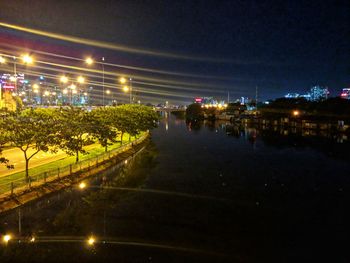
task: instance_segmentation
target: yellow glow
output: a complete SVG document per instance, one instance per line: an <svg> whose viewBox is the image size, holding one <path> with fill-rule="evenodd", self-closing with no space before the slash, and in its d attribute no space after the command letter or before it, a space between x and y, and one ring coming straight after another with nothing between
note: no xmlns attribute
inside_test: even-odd
<svg viewBox="0 0 350 263"><path fill-rule="evenodd" d="M106 90L106 93L109 94L110 94L110 90Z"/></svg>
<svg viewBox="0 0 350 263"><path fill-rule="evenodd" d="M32 92L37 93L38 93L40 92L36 89Z"/></svg>
<svg viewBox="0 0 350 263"><path fill-rule="evenodd" d="M125 84L126 82L126 78L122 77L121 77L119 81L120 81L121 84Z"/></svg>
<svg viewBox="0 0 350 263"><path fill-rule="evenodd" d="M75 90L72 90L73 95L74 94L77 94L77 90L73 89Z"/></svg>
<svg viewBox="0 0 350 263"><path fill-rule="evenodd" d="M33 89L39 89L39 85L37 84L33 84L32 88L33 86Z"/></svg>
<svg viewBox="0 0 350 263"><path fill-rule="evenodd" d="M69 87L73 90L77 89L76 88L76 85L75 84L71 84Z"/></svg>
<svg viewBox="0 0 350 263"><path fill-rule="evenodd" d="M16 77L12 76L10 77L10 81L15 82L16 81Z"/></svg>
<svg viewBox="0 0 350 263"><path fill-rule="evenodd" d="M12 237L10 236L12 235L7 234L3 236L3 242L7 243L8 242L10 241Z"/></svg>
<svg viewBox="0 0 350 263"><path fill-rule="evenodd" d="M79 184L79 188L82 189L86 188L86 183L82 182Z"/></svg>
<svg viewBox="0 0 350 263"><path fill-rule="evenodd" d="M35 237L31 237L30 242L33 242L31 243L35 242Z"/></svg>
<svg viewBox="0 0 350 263"><path fill-rule="evenodd" d="M297 110L293 111L293 113L294 116L299 116L300 114L301 113Z"/></svg>
<svg viewBox="0 0 350 263"><path fill-rule="evenodd" d="M68 81L68 78L65 76L61 76L60 78L60 82L65 83L69 82Z"/></svg>
<svg viewBox="0 0 350 263"><path fill-rule="evenodd" d="M128 86L124 86L123 89L124 92L128 92L129 90Z"/></svg>
<svg viewBox="0 0 350 263"><path fill-rule="evenodd" d="M50 93L49 91L45 91L44 95L48 96Z"/></svg>
<svg viewBox="0 0 350 263"><path fill-rule="evenodd" d="M85 64L92 65L93 63L93 59L91 57L87 57L89 58L86 58L85 62L87 63Z"/></svg>
<svg viewBox="0 0 350 263"><path fill-rule="evenodd" d="M65 88L63 91L63 94L67 94L68 92L67 88L66 90Z"/></svg>
<svg viewBox="0 0 350 263"><path fill-rule="evenodd" d="M0 63L2 64L6 63L6 59L4 57L0 56Z"/></svg>
<svg viewBox="0 0 350 263"><path fill-rule="evenodd" d="M88 95L87 92L84 92L84 96L87 96Z"/></svg>
<svg viewBox="0 0 350 263"><path fill-rule="evenodd" d="M93 237L89 237L89 239L87 241L88 245L90 245L90 246L94 245L95 241L95 238Z"/></svg>
<svg viewBox="0 0 350 263"><path fill-rule="evenodd" d="M52 92L52 95L56 95L56 92Z"/></svg>
<svg viewBox="0 0 350 263"><path fill-rule="evenodd" d="M79 76L77 79L78 83L84 84L83 83L85 82L85 78L83 76Z"/></svg>
<svg viewBox="0 0 350 263"><path fill-rule="evenodd" d="M33 58L27 54L26 55L22 55L22 59L23 63L28 64L32 64L33 62Z"/></svg>

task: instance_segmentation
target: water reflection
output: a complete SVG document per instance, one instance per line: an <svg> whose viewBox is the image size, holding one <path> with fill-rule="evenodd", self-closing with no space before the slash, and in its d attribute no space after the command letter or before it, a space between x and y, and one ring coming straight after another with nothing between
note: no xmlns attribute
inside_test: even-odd
<svg viewBox="0 0 350 263"><path fill-rule="evenodd" d="M0 233L13 233L14 239L10 240L7 246L0 246L0 262L19 261L64 262L68 261L83 262L115 261L122 262L313 262L328 258L330 262L347 262L347 232L343 230L348 226L349 180L350 166L345 151L349 147L347 139L338 144L336 137L322 133L315 135L296 129L256 127L246 123L206 122L187 122L171 114L162 120L158 128L152 132L153 142L136 158L83 182L87 185L81 189L77 185L21 208L20 217L17 209L0 217ZM18 243L16 239L20 231L27 242ZM94 237L93 246L88 244L89 237ZM34 236L36 241L32 244L28 241Z"/></svg>
<svg viewBox="0 0 350 263"><path fill-rule="evenodd" d="M224 132L227 136L231 136L237 139L244 139L255 147L257 140L261 140L265 145L280 148L288 148L292 147L305 148L309 147L333 157L333 158L348 159L350 160L350 155L347 154L350 144L349 138L347 134L339 132L333 132L321 130L305 129L297 128L293 127L289 128L275 126L271 127L254 125L245 123L234 123L222 121L186 121L188 131L200 131L203 126L209 131L214 132Z"/></svg>

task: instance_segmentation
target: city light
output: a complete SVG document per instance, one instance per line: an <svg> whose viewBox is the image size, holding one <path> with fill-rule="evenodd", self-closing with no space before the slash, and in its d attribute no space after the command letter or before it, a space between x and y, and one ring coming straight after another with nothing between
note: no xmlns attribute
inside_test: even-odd
<svg viewBox="0 0 350 263"><path fill-rule="evenodd" d="M32 64L33 62L33 58L27 54L26 55L22 55L22 59L23 63L28 64Z"/></svg>
<svg viewBox="0 0 350 263"><path fill-rule="evenodd" d="M85 62L87 63L85 64L92 65L93 63L93 59L91 57L87 57L89 58L86 58Z"/></svg>
<svg viewBox="0 0 350 263"><path fill-rule="evenodd" d="M3 241L4 243L8 243L11 239L12 238L11 235L7 234L3 236Z"/></svg>
<svg viewBox="0 0 350 263"><path fill-rule="evenodd" d="M11 82L15 82L16 81L16 77L15 76L11 76L10 79Z"/></svg>
<svg viewBox="0 0 350 263"><path fill-rule="evenodd" d="M66 89L64 89L63 92L63 94L68 94L68 90Z"/></svg>
<svg viewBox="0 0 350 263"><path fill-rule="evenodd" d="M85 82L85 78L81 76L77 76L79 77L77 79L78 83L83 84Z"/></svg>
<svg viewBox="0 0 350 263"><path fill-rule="evenodd" d="M33 89L39 89L39 85L37 84L33 84L32 88L33 86Z"/></svg>
<svg viewBox="0 0 350 263"><path fill-rule="evenodd" d="M30 241L31 243L35 242L35 237L33 237L35 236L31 237Z"/></svg>
<svg viewBox="0 0 350 263"><path fill-rule="evenodd" d="M68 78L65 76L61 76L60 78L60 82L65 83L69 82L68 81Z"/></svg>
<svg viewBox="0 0 350 263"><path fill-rule="evenodd" d="M79 188L82 189L86 188L86 183L82 182L79 184Z"/></svg>
<svg viewBox="0 0 350 263"><path fill-rule="evenodd" d="M123 88L124 92L128 92L129 90L128 86L124 86Z"/></svg>
<svg viewBox="0 0 350 263"><path fill-rule="evenodd" d="M122 77L119 79L119 80L121 84L125 84L126 82L126 78Z"/></svg>
<svg viewBox="0 0 350 263"><path fill-rule="evenodd" d="M300 112L298 110L294 110L293 112L293 116L299 116L300 114Z"/></svg>
<svg viewBox="0 0 350 263"><path fill-rule="evenodd" d="M110 90L106 90L106 94L110 94L111 93Z"/></svg>
<svg viewBox="0 0 350 263"><path fill-rule="evenodd" d="M6 59L4 57L0 56L0 64L2 64L6 63Z"/></svg>
<svg viewBox="0 0 350 263"><path fill-rule="evenodd" d="M94 245L95 241L95 238L93 237L89 237L87 241L88 245L90 246Z"/></svg>
<svg viewBox="0 0 350 263"><path fill-rule="evenodd" d="M75 90L76 89L76 85L75 84L71 84L69 87L71 88L69 89Z"/></svg>

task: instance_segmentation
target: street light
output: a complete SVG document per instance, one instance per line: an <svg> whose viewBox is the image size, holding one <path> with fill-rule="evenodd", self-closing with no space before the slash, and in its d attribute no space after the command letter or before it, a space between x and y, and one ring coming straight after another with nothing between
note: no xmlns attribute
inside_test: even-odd
<svg viewBox="0 0 350 263"><path fill-rule="evenodd" d="M23 55L22 56L22 60L24 64L32 64L33 62L33 58L27 54Z"/></svg>
<svg viewBox="0 0 350 263"><path fill-rule="evenodd" d="M77 79L78 83L82 84L85 83L85 78L82 76L78 76Z"/></svg>
<svg viewBox="0 0 350 263"><path fill-rule="evenodd" d="M4 57L0 56L0 64L2 64L6 63L6 59Z"/></svg>
<svg viewBox="0 0 350 263"><path fill-rule="evenodd" d="M90 57L89 57L85 59L86 64L91 65L93 64L93 59Z"/></svg>
<svg viewBox="0 0 350 263"><path fill-rule="evenodd" d="M63 76L60 77L60 82L65 84L66 83L68 82L68 78L67 77L63 75Z"/></svg>
<svg viewBox="0 0 350 263"><path fill-rule="evenodd" d="M128 88L128 86L124 86L123 88L124 92L126 92L130 91L129 98L129 102L131 105L132 101L132 78L129 78L129 84L130 84ZM127 82L126 78L122 77L119 80L121 84L125 84Z"/></svg>
<svg viewBox="0 0 350 263"><path fill-rule="evenodd" d="M105 94L104 86L105 88L104 77L104 63L105 59L106 58L102 57L102 64L101 62L102 68L102 76L103 92L103 106L105 106L105 95L104 92Z"/></svg>

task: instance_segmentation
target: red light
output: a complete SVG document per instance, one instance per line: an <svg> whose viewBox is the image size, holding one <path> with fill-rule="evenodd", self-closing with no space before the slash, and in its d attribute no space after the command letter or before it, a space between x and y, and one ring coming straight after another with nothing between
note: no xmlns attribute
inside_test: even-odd
<svg viewBox="0 0 350 263"><path fill-rule="evenodd" d="M342 93L341 96L344 97L348 96L348 94L346 93Z"/></svg>

